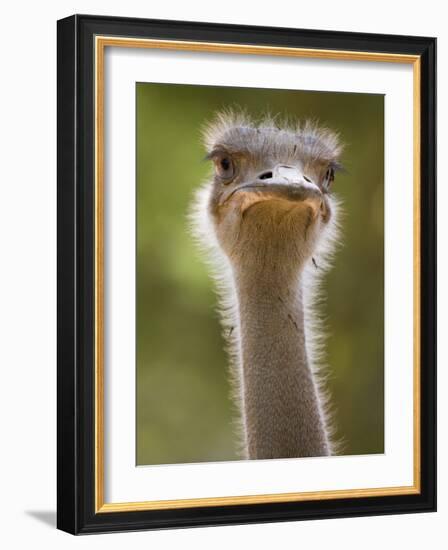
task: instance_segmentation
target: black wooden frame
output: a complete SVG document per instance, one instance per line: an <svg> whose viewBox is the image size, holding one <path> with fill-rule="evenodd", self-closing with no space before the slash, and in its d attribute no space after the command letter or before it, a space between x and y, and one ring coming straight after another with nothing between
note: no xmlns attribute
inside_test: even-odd
<svg viewBox="0 0 448 550"><path fill-rule="evenodd" d="M432 38L257 27L77 15L58 21L58 387L57 414L58 420L57 527L74 534L145 529L246 523L430 511L436 510L436 168L436 40ZM418 55L421 61L421 493L411 495L356 498L302 502L238 505L180 509L105 513L95 514L94 501L94 172L94 35L280 46Z"/></svg>

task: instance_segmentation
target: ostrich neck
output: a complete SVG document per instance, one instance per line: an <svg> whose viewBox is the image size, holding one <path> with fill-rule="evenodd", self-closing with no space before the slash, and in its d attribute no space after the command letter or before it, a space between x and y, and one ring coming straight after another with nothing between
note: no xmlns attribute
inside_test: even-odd
<svg viewBox="0 0 448 550"><path fill-rule="evenodd" d="M246 430L246 450L248 458L256 459L330 455L328 440L318 390L307 355L304 326L303 291L301 268L290 274L278 274L254 267L248 267L247 263L244 269L235 274L239 310L241 339L241 381L244 423Z"/></svg>

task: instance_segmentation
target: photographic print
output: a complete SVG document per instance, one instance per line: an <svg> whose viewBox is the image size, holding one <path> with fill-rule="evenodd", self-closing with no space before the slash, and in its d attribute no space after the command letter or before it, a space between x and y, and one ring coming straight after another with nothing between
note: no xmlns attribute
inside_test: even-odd
<svg viewBox="0 0 448 550"><path fill-rule="evenodd" d="M427 38L74 15L58 22L58 527L73 534L430 511L436 510L435 341L435 39Z"/></svg>
<svg viewBox="0 0 448 550"><path fill-rule="evenodd" d="M136 84L137 254L137 465L253 459L272 459L384 453L384 95L163 84L140 82Z"/></svg>

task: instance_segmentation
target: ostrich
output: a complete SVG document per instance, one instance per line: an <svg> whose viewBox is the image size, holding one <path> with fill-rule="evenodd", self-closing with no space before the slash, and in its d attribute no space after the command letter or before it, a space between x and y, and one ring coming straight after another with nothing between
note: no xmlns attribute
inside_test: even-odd
<svg viewBox="0 0 448 550"><path fill-rule="evenodd" d="M331 190L341 151L338 135L313 123L280 126L269 117L257 123L244 114L223 112L203 132L208 159L214 163L214 177L197 191L192 214L194 233L207 252L221 301L221 316L231 361L232 388L240 413L239 427L242 457L251 459L327 456L335 453L326 395L318 369L321 348L319 324L313 312L317 285L329 263L338 235L337 217L338 203Z"/></svg>

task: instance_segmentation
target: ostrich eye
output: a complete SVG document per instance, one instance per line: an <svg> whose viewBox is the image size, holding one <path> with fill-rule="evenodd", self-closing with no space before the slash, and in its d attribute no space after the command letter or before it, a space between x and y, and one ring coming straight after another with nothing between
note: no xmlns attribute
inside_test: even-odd
<svg viewBox="0 0 448 550"><path fill-rule="evenodd" d="M329 168L326 173L325 176L325 178L323 184L325 190L328 191L330 188L334 180L334 170L333 168Z"/></svg>
<svg viewBox="0 0 448 550"><path fill-rule="evenodd" d="M224 156L219 158L215 162L216 172L219 177L223 180L225 180L224 183L229 183L233 178L235 174L235 169L233 161L229 156Z"/></svg>

